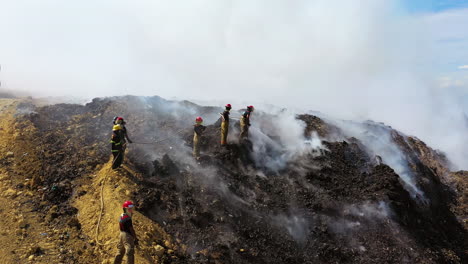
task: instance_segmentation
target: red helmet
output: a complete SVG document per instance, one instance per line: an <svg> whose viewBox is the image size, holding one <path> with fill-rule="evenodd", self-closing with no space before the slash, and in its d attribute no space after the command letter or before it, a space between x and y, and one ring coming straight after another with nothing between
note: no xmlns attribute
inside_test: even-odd
<svg viewBox="0 0 468 264"><path fill-rule="evenodd" d="M123 208L133 208L134 206L133 202L129 201L125 201L123 204Z"/></svg>
<svg viewBox="0 0 468 264"><path fill-rule="evenodd" d="M253 111L254 110L254 106L252 105L248 106L247 105L247 109Z"/></svg>
<svg viewBox="0 0 468 264"><path fill-rule="evenodd" d="M200 122L204 122L203 121L202 117L198 116L200 117L197 117L195 121L198 123Z"/></svg>
<svg viewBox="0 0 468 264"><path fill-rule="evenodd" d="M232 104L226 104L226 106L224 107L228 108L232 108L231 105Z"/></svg>
<svg viewBox="0 0 468 264"><path fill-rule="evenodd" d="M117 117L115 121L113 122L116 124L124 124L125 123L123 118L121 117Z"/></svg>

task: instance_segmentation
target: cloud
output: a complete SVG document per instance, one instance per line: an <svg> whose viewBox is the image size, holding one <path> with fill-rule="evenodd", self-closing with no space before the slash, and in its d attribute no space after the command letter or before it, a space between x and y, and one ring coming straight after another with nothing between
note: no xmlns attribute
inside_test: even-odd
<svg viewBox="0 0 468 264"><path fill-rule="evenodd" d="M463 66L459 66L458 69L468 69L468 65L461 65Z"/></svg>

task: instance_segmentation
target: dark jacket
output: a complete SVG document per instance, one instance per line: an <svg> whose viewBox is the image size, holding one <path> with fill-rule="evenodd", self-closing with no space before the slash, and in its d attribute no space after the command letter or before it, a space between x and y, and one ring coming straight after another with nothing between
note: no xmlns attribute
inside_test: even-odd
<svg viewBox="0 0 468 264"><path fill-rule="evenodd" d="M221 114L223 118L223 120L221 121L229 122L229 119L230 111L226 110L222 113Z"/></svg>
<svg viewBox="0 0 468 264"><path fill-rule="evenodd" d="M194 132L199 136L201 136L204 131L206 128L205 126L196 124L195 126L194 124Z"/></svg>
<svg viewBox="0 0 468 264"><path fill-rule="evenodd" d="M246 125L250 126L250 116L251 112L249 111L245 111L242 116L244 119Z"/></svg>

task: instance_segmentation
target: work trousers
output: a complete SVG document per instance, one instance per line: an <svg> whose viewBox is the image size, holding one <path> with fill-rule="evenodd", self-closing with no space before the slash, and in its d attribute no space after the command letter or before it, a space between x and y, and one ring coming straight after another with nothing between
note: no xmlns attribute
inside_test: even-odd
<svg viewBox="0 0 468 264"><path fill-rule="evenodd" d="M127 260L127 264L134 264L134 238L130 233L121 231L120 234L120 239L118 245L118 253L115 257L114 264L121 264L124 256L125 255Z"/></svg>
<svg viewBox="0 0 468 264"><path fill-rule="evenodd" d="M221 124L221 145L226 145L227 143L227 139L229 127L229 122L225 121L224 120Z"/></svg>
<svg viewBox="0 0 468 264"><path fill-rule="evenodd" d="M240 123L240 138L241 140L244 139L248 138L249 125L247 123L244 119L245 118L241 118Z"/></svg>
<svg viewBox="0 0 468 264"><path fill-rule="evenodd" d="M193 144L193 155L195 158L199 158L200 156L200 145L199 147L200 136L196 133L194 133Z"/></svg>

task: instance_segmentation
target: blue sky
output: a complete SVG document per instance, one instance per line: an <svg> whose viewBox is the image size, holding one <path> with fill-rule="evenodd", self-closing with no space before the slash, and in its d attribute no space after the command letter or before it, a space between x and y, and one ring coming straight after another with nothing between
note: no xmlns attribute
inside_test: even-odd
<svg viewBox="0 0 468 264"><path fill-rule="evenodd" d="M438 12L450 9L464 8L468 8L468 0L404 0L403 2L407 7L410 12L416 12L414 13L423 12Z"/></svg>
<svg viewBox="0 0 468 264"><path fill-rule="evenodd" d="M428 67L434 69L434 73L441 82L442 86L454 88L464 92L459 96L466 102L465 107L468 111L468 30L468 0L400 0L401 7L407 11L410 16L422 22L422 28L428 31L431 37L432 52L430 53L433 59Z"/></svg>

